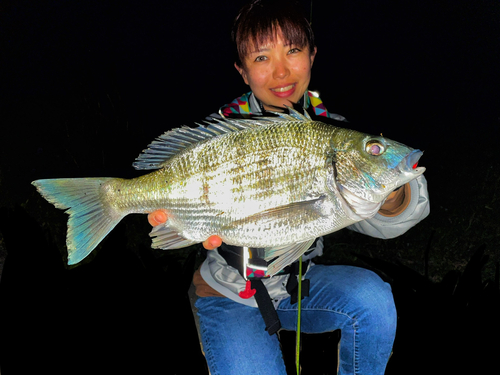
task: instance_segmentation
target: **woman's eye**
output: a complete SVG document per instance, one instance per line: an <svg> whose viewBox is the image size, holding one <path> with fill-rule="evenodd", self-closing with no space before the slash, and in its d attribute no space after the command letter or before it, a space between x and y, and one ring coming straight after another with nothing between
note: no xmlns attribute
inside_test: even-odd
<svg viewBox="0 0 500 375"><path fill-rule="evenodd" d="M369 154L376 156L383 154L385 151L385 145L381 142L377 140L371 140L366 143L365 147L365 151Z"/></svg>
<svg viewBox="0 0 500 375"><path fill-rule="evenodd" d="M287 53L292 54L297 53L301 51L299 48L293 48Z"/></svg>
<svg viewBox="0 0 500 375"><path fill-rule="evenodd" d="M266 56L257 56L255 60L255 62L265 61L267 58Z"/></svg>

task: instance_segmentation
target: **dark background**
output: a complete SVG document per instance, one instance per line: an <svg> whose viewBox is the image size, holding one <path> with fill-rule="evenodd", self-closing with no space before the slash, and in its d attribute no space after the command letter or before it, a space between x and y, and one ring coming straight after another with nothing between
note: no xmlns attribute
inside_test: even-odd
<svg viewBox="0 0 500 375"><path fill-rule="evenodd" d="M1 251L7 256L0 286L1 336L0 367L3 374L32 373L34 369L68 374L83 370L99 373L136 370L140 373L204 373L186 291L195 265L201 261L196 248L164 254L149 249L148 226L144 216L126 218L109 237L92 261L74 269L66 270L60 252L64 250L65 215L40 199L29 182L41 178L101 176L138 177L130 164L154 137L175 126L193 124L248 90L234 68L229 39L230 23L243 1L10 1L0 1L0 163ZM312 18L318 49L310 89L318 90L329 111L345 116L353 128L387 136L425 151L420 164L427 167L432 213L425 221L397 240L382 241L344 232L331 236L324 263L351 263L373 268L392 283L401 321L393 359L388 370L399 374L419 369L431 374L449 368L483 370L493 363L492 353L498 352L498 272L500 232L499 225L500 27L500 4L496 1L317 1L313 1ZM484 257L476 251L485 245ZM310 2L301 1L309 13Z"/></svg>

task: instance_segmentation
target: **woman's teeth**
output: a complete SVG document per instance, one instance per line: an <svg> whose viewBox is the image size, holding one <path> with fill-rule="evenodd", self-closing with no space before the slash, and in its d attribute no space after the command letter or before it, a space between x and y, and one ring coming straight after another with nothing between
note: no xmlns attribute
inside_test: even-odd
<svg viewBox="0 0 500 375"><path fill-rule="evenodd" d="M292 89L294 85L293 84L291 85L279 88L275 88L271 90L273 91L278 92L284 92L288 91Z"/></svg>

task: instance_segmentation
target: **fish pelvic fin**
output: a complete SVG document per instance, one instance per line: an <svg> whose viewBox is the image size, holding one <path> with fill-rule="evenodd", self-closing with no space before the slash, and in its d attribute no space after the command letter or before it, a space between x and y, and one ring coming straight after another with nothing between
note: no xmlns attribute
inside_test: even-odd
<svg viewBox="0 0 500 375"><path fill-rule="evenodd" d="M200 242L187 239L183 237L174 229L168 226L168 221L166 225L161 225L154 227L150 233L150 237L152 237L152 248L168 250L173 249L177 249L187 247Z"/></svg>
<svg viewBox="0 0 500 375"><path fill-rule="evenodd" d="M127 214L121 213L105 203L102 199L103 195L101 186L114 178L77 178L73 179L44 179L31 182L43 197L57 208L62 209L69 215L66 241L69 265L77 264L90 254L104 238L120 221Z"/></svg>
<svg viewBox="0 0 500 375"><path fill-rule="evenodd" d="M313 239L298 243L289 245L278 249L269 248L265 249L265 259L269 260L276 257L278 257L267 266L266 276L273 276L287 266L295 261L300 258L300 256L307 252L316 239L314 237Z"/></svg>

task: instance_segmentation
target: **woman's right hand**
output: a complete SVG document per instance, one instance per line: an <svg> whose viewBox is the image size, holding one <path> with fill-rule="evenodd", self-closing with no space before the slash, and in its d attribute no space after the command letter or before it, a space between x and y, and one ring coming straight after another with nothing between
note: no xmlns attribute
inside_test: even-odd
<svg viewBox="0 0 500 375"><path fill-rule="evenodd" d="M159 209L148 214L148 222L154 227L161 224L165 223L168 219L167 211L165 210ZM212 250L222 245L222 239L216 235L211 235L207 240L203 242L203 247L208 250Z"/></svg>

